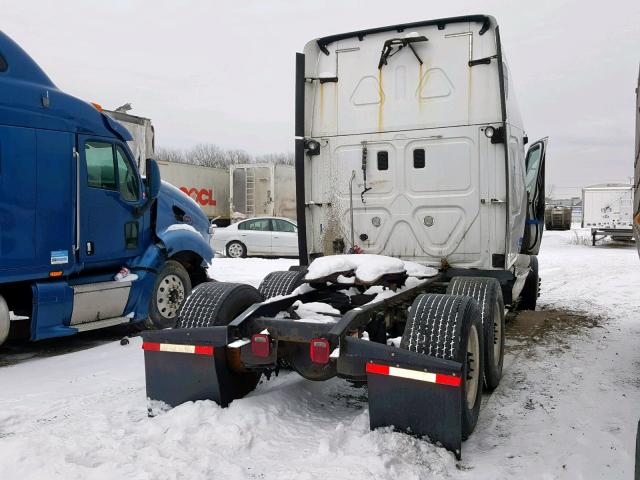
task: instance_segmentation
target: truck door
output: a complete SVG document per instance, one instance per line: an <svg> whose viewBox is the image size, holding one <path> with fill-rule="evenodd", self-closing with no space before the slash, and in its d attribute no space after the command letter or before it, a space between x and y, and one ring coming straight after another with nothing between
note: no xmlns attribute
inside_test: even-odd
<svg viewBox="0 0 640 480"><path fill-rule="evenodd" d="M272 252L272 231L271 220L268 218L262 218L245 221L237 225L240 239L246 246L249 254L263 254L270 255Z"/></svg>
<svg viewBox="0 0 640 480"><path fill-rule="evenodd" d="M272 227L273 231L272 238L272 252L274 255L289 256L296 256L298 253L298 246L297 227L291 222L281 219L272 219Z"/></svg>
<svg viewBox="0 0 640 480"><path fill-rule="evenodd" d="M533 255L537 255L540 247L543 231L545 204L545 161L547 138L545 137L531 145L527 151L526 160L526 169L525 186L527 193L527 214L524 234L522 246L522 253Z"/></svg>
<svg viewBox="0 0 640 480"><path fill-rule="evenodd" d="M6 126L0 126L0 271L3 275L35 266L34 258L36 254L36 241L34 234L36 226L37 184L36 168L37 148L36 133L35 129Z"/></svg>
<svg viewBox="0 0 640 480"><path fill-rule="evenodd" d="M134 211L143 203L142 186L136 169L124 145L112 139L85 136L81 135L79 139L80 167L80 259L88 266L99 267L120 266L127 260L139 255L144 247L144 217L138 217Z"/></svg>

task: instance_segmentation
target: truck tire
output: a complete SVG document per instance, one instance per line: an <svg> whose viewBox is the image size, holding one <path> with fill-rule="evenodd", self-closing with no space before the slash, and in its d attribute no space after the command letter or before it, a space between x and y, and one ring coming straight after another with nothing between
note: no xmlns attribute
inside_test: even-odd
<svg viewBox="0 0 640 480"><path fill-rule="evenodd" d="M531 270L527 277L520 296L520 301L517 307L521 310L535 310L537 302L539 296L541 280L538 273L538 262L536 256L531 256L531 264L530 262Z"/></svg>
<svg viewBox="0 0 640 480"><path fill-rule="evenodd" d="M197 328L227 325L253 304L261 302L264 297L252 286L244 284L220 282L207 282L196 287L183 306L178 324L178 328ZM254 372L241 372L229 370L229 383L225 385L237 393L236 398L240 398L254 390L259 381L261 374Z"/></svg>
<svg viewBox="0 0 640 480"><path fill-rule="evenodd" d="M438 358L453 360L462 364L462 382L460 390L462 409L462 438L466 440L473 431L477 422L480 407L482 390L482 374L484 370L484 344L482 334L481 314L477 303L472 297L444 294L422 294L415 299L409 311L406 327L401 340L400 347L408 350Z"/></svg>
<svg viewBox="0 0 640 480"><path fill-rule="evenodd" d="M10 314L8 306L4 298L0 294L0 346L5 342L9 334L10 326Z"/></svg>
<svg viewBox="0 0 640 480"><path fill-rule="evenodd" d="M502 374L505 337L504 338L505 326L504 304L501 287L497 279L482 277L455 277L450 281L446 294L468 296L475 299L480 309L484 341L484 385L487 390L492 391L498 387Z"/></svg>
<svg viewBox="0 0 640 480"><path fill-rule="evenodd" d="M306 271L275 271L268 274L262 281L257 290L267 299L279 296L292 294L291 293L303 283Z"/></svg>
<svg viewBox="0 0 640 480"><path fill-rule="evenodd" d="M252 286L246 284L219 282L207 282L196 287L183 305L177 325L178 328L197 328L227 325L250 306L263 301L263 296Z"/></svg>
<svg viewBox="0 0 640 480"><path fill-rule="evenodd" d="M238 241L232 241L227 244L225 249L227 257L232 258L245 258L247 255L247 251L246 247L242 242Z"/></svg>
<svg viewBox="0 0 640 480"><path fill-rule="evenodd" d="M191 292L191 283L189 275L185 268L179 262L172 260L167 260L157 276L150 299L149 310L149 315L145 323L146 328L155 329L173 328L178 320L180 310L186 300Z"/></svg>

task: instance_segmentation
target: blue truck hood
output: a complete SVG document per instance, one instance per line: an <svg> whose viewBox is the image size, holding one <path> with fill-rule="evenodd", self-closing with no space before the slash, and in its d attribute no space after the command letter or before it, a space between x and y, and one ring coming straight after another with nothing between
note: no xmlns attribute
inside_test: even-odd
<svg viewBox="0 0 640 480"><path fill-rule="evenodd" d="M157 233L160 234L168 230L177 230L179 229L188 230L190 226L198 232L208 244L209 240L209 224L208 219L194 200L177 188L163 180L158 198L156 228Z"/></svg>

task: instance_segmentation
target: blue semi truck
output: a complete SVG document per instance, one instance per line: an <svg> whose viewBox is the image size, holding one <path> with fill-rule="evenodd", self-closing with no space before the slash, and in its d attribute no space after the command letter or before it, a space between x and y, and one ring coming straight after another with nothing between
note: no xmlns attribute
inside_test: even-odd
<svg viewBox="0 0 640 480"><path fill-rule="evenodd" d="M132 137L124 127L101 112L99 106L82 101L59 90L32 58L4 33L0 32L0 345L8 338L12 318L29 317L30 339L35 340L70 335L83 331L127 323L138 323L149 328L173 327L180 307L194 286L207 280L206 266L213 256L209 243L208 221L196 203L179 190L161 181L158 166L150 158L146 164L146 179L140 176L127 142Z"/></svg>

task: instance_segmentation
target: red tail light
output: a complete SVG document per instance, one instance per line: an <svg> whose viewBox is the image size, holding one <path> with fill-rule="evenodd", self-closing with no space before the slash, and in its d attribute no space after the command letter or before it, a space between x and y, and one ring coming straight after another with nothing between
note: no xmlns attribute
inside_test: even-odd
<svg viewBox="0 0 640 480"><path fill-rule="evenodd" d="M252 354L258 357L268 357L270 354L270 339L268 334L254 334L252 337L251 346L251 350Z"/></svg>
<svg viewBox="0 0 640 480"><path fill-rule="evenodd" d="M329 362L330 354L330 344L328 340L320 338L316 338L311 340L310 345L310 358L313 363L322 364L326 364Z"/></svg>

